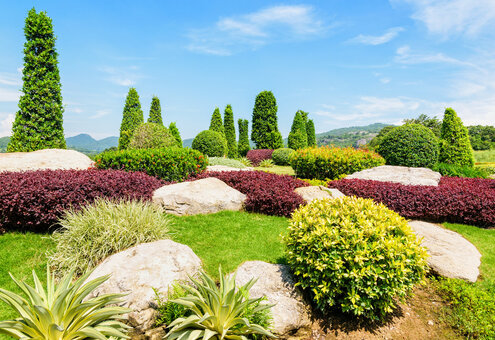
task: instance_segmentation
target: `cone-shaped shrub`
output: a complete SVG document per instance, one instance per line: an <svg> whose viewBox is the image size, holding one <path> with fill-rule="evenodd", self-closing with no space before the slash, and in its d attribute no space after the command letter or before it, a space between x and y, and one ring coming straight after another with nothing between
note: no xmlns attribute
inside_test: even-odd
<svg viewBox="0 0 495 340"><path fill-rule="evenodd" d="M316 141L315 128L313 120L310 119L306 124L307 139L308 147L315 146L316 146Z"/></svg>
<svg viewBox="0 0 495 340"><path fill-rule="evenodd" d="M209 130L217 132L225 136L225 133L222 118L220 111L218 107L216 107L212 115Z"/></svg>
<svg viewBox="0 0 495 340"><path fill-rule="evenodd" d="M158 124L163 125L162 117L161 112L161 107L159 98L157 96L153 96L151 104L149 116L148 121L150 123L154 123Z"/></svg>
<svg viewBox="0 0 495 340"><path fill-rule="evenodd" d="M224 127L225 135L227 142L228 152L227 154L228 158L238 158L238 148L236 140L236 136L235 129L233 113L231 105L227 105L224 112Z"/></svg>
<svg viewBox="0 0 495 340"><path fill-rule="evenodd" d="M135 131L128 146L128 149L158 149L178 146L178 142L168 129L162 125L155 123L144 123L140 125Z"/></svg>
<svg viewBox="0 0 495 340"><path fill-rule="evenodd" d="M171 122L169 126L169 130L172 135L177 140L179 148L180 147L184 146L181 138L180 133L177 127L175 122Z"/></svg>
<svg viewBox="0 0 495 340"><path fill-rule="evenodd" d="M304 121L304 117L307 117L307 113L300 110L296 112L288 138L288 147L295 150L307 147L307 137L306 126Z"/></svg>
<svg viewBox="0 0 495 340"><path fill-rule="evenodd" d="M63 110L60 80L54 34L52 21L45 12L37 13L34 8L29 11L24 30L26 41L24 45L24 59L22 95L18 103L19 108L12 129L12 135L8 147L8 152L22 152L50 148L66 148L63 127Z"/></svg>
<svg viewBox="0 0 495 340"><path fill-rule="evenodd" d="M123 117L120 129L119 149L126 149L130 142L132 136L135 130L140 124L144 122L143 114L140 103L138 94L135 88L130 88L127 96L125 106L124 105Z"/></svg>
<svg viewBox="0 0 495 340"><path fill-rule="evenodd" d="M277 119L277 112L278 108L276 103L276 99L271 91L263 91L257 95L252 117L252 125L251 138L256 144L256 148L261 149L275 149L283 147L283 142L281 134L278 130Z"/></svg>
<svg viewBox="0 0 495 340"><path fill-rule="evenodd" d="M474 166L474 161L473 152L469 138L468 131L456 113L452 108L446 108L441 130L440 151L439 162L444 163L462 166Z"/></svg>
<svg viewBox="0 0 495 340"><path fill-rule="evenodd" d="M250 149L249 139L248 128L248 120L244 119L239 119L238 121L239 131L239 135L238 152L241 157L245 157L248 152Z"/></svg>

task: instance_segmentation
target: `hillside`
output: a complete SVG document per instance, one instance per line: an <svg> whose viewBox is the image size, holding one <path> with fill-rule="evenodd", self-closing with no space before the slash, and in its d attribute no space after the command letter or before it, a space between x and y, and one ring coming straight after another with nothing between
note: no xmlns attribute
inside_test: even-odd
<svg viewBox="0 0 495 340"><path fill-rule="evenodd" d="M0 152L6 152L7 146L9 142L10 138L11 137L0 137Z"/></svg>
<svg viewBox="0 0 495 340"><path fill-rule="evenodd" d="M87 134L79 134L79 135L71 137L66 138L66 144L69 149L74 149L86 153L97 153L101 152L106 149L112 147L116 147L118 144L118 137L108 137L100 140L96 140ZM10 138L8 137L0 137L0 152L5 152Z"/></svg>
<svg viewBox="0 0 495 340"><path fill-rule="evenodd" d="M368 143L373 137L377 135L380 130L385 127L391 124L375 123L365 126L356 126L336 129L332 130L322 133L316 134L316 137L318 145L332 145L340 147L351 146L357 146L357 142L359 141Z"/></svg>

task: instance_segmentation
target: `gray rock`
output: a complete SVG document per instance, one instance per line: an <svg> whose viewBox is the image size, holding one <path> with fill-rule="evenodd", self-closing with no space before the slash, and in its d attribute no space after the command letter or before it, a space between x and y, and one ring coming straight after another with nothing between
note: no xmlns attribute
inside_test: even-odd
<svg viewBox="0 0 495 340"><path fill-rule="evenodd" d="M310 186L308 187L304 187L296 188L294 191L298 194L308 203L314 200L319 199L333 199L345 196L344 194L337 189L333 189L327 188L323 186Z"/></svg>
<svg viewBox="0 0 495 340"><path fill-rule="evenodd" d="M30 152L0 153L0 171L16 171L39 170L45 170L49 169L53 170L64 169L69 169L84 170L93 166L94 162L84 154L74 150L56 149L46 149Z"/></svg>
<svg viewBox="0 0 495 340"><path fill-rule="evenodd" d="M248 261L243 264L237 269L236 284L243 285L253 278L259 278L250 291L250 297L255 298L265 296L270 304L276 304L272 307L273 323L273 333L281 335L291 333L303 328L309 327L311 323L308 310L303 301L302 295L298 289L294 286L294 282L288 266L279 264L271 264L260 261Z"/></svg>
<svg viewBox="0 0 495 340"><path fill-rule="evenodd" d="M411 221L409 224L417 236L423 238L421 244L426 247L429 255L428 264L433 271L444 277L460 279L475 282L479 275L479 267L481 263L481 255L475 246L459 234L435 224L421 221Z"/></svg>
<svg viewBox="0 0 495 340"><path fill-rule="evenodd" d="M170 286L176 281L183 281L188 279L188 275L196 275L201 268L201 261L188 246L168 240L161 240L153 242L141 244L110 256L97 266L88 279L88 281L104 275L111 274L110 278L95 290L89 297L94 297L110 293L127 294L120 305L134 310L126 316L130 324L139 329L147 330L153 325L155 313L154 306L155 296L153 288L157 289L160 293L166 294Z"/></svg>
<svg viewBox="0 0 495 340"><path fill-rule="evenodd" d="M430 169L426 168L420 168L397 166L384 165L374 168L368 169L346 176L346 179L359 179L372 180L384 182L393 182L408 185L414 185L437 186L441 178L441 174Z"/></svg>
<svg viewBox="0 0 495 340"><path fill-rule="evenodd" d="M165 212L176 215L189 215L213 213L226 210L238 211L242 209L246 196L238 191L232 188L217 178L212 177L193 181L164 186L154 191L152 199L154 203L163 207Z"/></svg>

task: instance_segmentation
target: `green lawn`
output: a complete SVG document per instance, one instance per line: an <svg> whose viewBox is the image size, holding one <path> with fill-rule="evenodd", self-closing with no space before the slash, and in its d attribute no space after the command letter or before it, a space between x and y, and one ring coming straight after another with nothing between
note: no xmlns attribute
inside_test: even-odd
<svg viewBox="0 0 495 340"><path fill-rule="evenodd" d="M478 163L495 163L495 149L492 149L490 150L474 151L475 162Z"/></svg>
<svg viewBox="0 0 495 340"><path fill-rule="evenodd" d="M271 167L256 167L255 170L259 170L263 171L277 174L282 175L288 175L295 176L295 173L292 167L290 166L281 166L275 165Z"/></svg>

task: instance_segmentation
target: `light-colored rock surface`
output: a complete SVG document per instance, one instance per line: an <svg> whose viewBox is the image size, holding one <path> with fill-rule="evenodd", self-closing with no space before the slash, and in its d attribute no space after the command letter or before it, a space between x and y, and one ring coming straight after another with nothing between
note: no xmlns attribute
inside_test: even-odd
<svg viewBox="0 0 495 340"><path fill-rule="evenodd" d="M323 186L310 186L308 187L304 187L296 188L294 191L298 194L308 203L314 200L321 199L333 199L345 196L344 194L337 189L333 189L327 188Z"/></svg>
<svg viewBox="0 0 495 340"><path fill-rule="evenodd" d="M368 169L346 176L346 179L359 179L372 180L386 182L393 182L408 185L414 185L437 186L441 178L441 174L430 169L426 168L420 168L396 166L384 165L374 168Z"/></svg>
<svg viewBox="0 0 495 340"><path fill-rule="evenodd" d="M246 196L240 192L232 188L217 178L212 177L193 181L164 186L154 191L152 200L156 204L158 204L164 208L165 212L176 215L189 215L213 213L226 210L238 211L242 209Z"/></svg>
<svg viewBox="0 0 495 340"><path fill-rule="evenodd" d="M237 168L221 165L215 165L211 166L207 166L206 172L216 172L221 171L219 172L228 171L252 171L255 169L251 167L241 168Z"/></svg>
<svg viewBox="0 0 495 340"><path fill-rule="evenodd" d="M255 299L265 295L269 304L276 304L272 307L273 323L273 330L275 334L281 335L296 331L301 328L309 327L311 323L307 307L303 301L302 295L298 289L294 287L294 282L288 266L279 264L271 264L260 261L248 261L243 264L237 269L236 284L241 286L246 284L251 278L259 278L250 291L250 296Z"/></svg>
<svg viewBox="0 0 495 340"><path fill-rule="evenodd" d="M196 275L201 268L201 260L188 246L168 240L161 240L153 242L141 244L110 256L95 268L88 281L104 275L111 274L110 278L93 292L90 297L111 293L127 294L120 305L134 310L127 317L130 324L137 328L146 329L150 328L154 321L155 310L152 308L155 296L153 288L164 294L175 281L187 280L189 275Z"/></svg>
<svg viewBox="0 0 495 340"><path fill-rule="evenodd" d="M468 281L475 282L479 275L479 270L481 255L475 246L459 234L435 224L421 221L411 221L409 224L418 237L423 237L422 244L427 250L429 255L428 263L432 270L440 275L450 278L464 279Z"/></svg>
<svg viewBox="0 0 495 340"><path fill-rule="evenodd" d="M85 170L92 166L94 162L84 154L74 150L56 149L46 149L30 152L0 153L0 171L16 171L39 170L44 170L49 169L53 170L62 169L68 169Z"/></svg>

